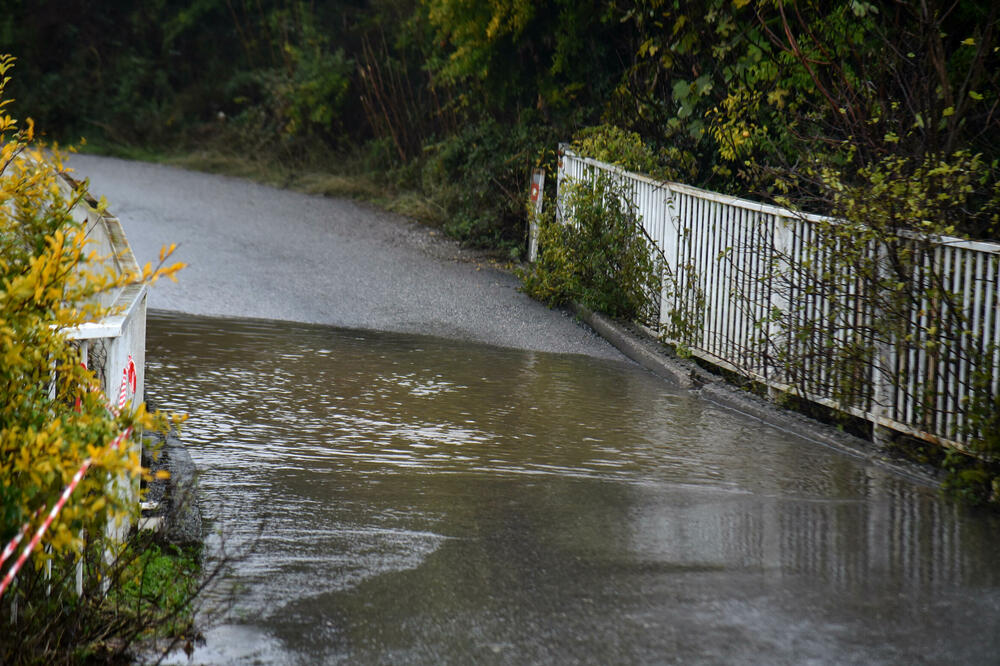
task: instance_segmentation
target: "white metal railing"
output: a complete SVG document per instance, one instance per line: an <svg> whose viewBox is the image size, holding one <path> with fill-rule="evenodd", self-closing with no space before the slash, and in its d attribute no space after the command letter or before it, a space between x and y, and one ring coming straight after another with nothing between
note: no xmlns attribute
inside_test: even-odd
<svg viewBox="0 0 1000 666"><path fill-rule="evenodd" d="M120 383L131 358L135 369L135 389L132 404L133 409L142 400L144 384L147 289L144 284L134 284L101 296L103 305L109 307L109 314L99 321L86 323L68 331L67 338L78 341L82 362L95 371L104 394L111 400L118 398ZM141 270L128 243L120 221L106 212L100 212L97 202L87 194L71 210L74 219L82 224L92 250L104 267L110 267L116 275L141 274ZM138 508L139 494L139 480L118 479L114 484L114 492L120 493L126 501ZM65 174L58 179L62 195L71 201L78 183ZM128 531L129 525L112 526L113 536L120 540Z"/></svg>
<svg viewBox="0 0 1000 666"><path fill-rule="evenodd" d="M663 182L579 155L562 145L557 179L559 209L565 208L566 180L587 182L604 172L623 185L663 263L664 287L653 309L658 311L659 333L664 339L717 366L749 376L776 391L787 392L867 420L877 426L965 450L970 437L967 408L977 370L992 377L992 395L997 394L1000 375L1000 245L948 237L935 238L915 263L908 288L915 290L911 310L902 317L913 326L894 343L868 338L879 315L864 292L874 283L860 276L840 275L834 287L810 277L837 266L831 255L840 249L829 242L819 242L823 226L840 222L671 182ZM824 344L847 350L855 339L865 341L869 356L858 363L854 390L845 396ZM882 243L872 242L862 251L872 253L886 252ZM943 325L960 318L960 330ZM783 360L798 358L793 369ZM929 294L947 292L945 300Z"/></svg>

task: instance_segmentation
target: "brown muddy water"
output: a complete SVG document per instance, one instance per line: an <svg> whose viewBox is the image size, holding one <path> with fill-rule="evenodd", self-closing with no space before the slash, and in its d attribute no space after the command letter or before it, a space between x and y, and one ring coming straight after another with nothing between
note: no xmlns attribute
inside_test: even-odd
<svg viewBox="0 0 1000 666"><path fill-rule="evenodd" d="M153 313L148 324L148 397L159 407L191 414L182 434L200 471L203 509L212 526L211 543L238 550L259 539L254 550L236 565L223 583L236 589L235 603L194 654L194 663L561 663L803 663L834 664L997 663L1000 658L1000 519L958 508L928 488L675 390L635 365L572 355L535 353L432 338L269 322L208 319Z"/></svg>

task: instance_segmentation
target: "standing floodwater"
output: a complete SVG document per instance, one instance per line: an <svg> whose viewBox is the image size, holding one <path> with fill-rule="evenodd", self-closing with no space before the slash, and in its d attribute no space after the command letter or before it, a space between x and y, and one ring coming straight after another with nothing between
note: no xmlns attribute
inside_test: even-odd
<svg viewBox="0 0 1000 666"><path fill-rule="evenodd" d="M231 547L252 541L265 524L258 548L229 577L240 592L236 606L194 662L334 663L996 663L1000 647L1000 519L958 509L930 489L680 393L634 365L579 356L524 352L439 339L278 323L204 319L154 314L148 323L148 396L159 407L191 414L182 434L201 473L203 509Z"/></svg>

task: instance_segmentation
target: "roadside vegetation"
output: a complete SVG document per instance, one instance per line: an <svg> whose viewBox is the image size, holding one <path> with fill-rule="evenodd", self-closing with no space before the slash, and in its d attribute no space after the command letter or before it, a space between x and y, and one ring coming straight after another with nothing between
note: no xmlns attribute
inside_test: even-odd
<svg viewBox="0 0 1000 666"><path fill-rule="evenodd" d="M860 0L614 0L540 3L462 0L164 0L154 3L104 1L98 10L75 0L14 1L0 19L0 36L19 59L15 109L63 140L89 139L89 149L234 174L316 193L363 198L434 225L467 244L493 250L500 257L517 260L525 253L527 232L525 201L531 168L555 169L558 142L571 140L581 153L662 178L856 222L825 230L825 242L836 262L811 278L821 291L840 273L867 276L888 295L876 305L890 313L867 336L866 346L898 335L911 268L928 254L908 234L1000 240L1000 7L989 0L877 3ZM630 288L600 286L600 269L567 260L569 247L593 248L609 232L626 255L641 239L619 227L562 230L543 224L543 235L563 249L541 247L542 267L527 276L528 288L546 301L579 298L613 312L632 312ZM997 458L998 400L986 375L969 414L981 437L975 446L984 458ZM956 477L977 479L977 499L995 495L996 468L958 455L947 457ZM887 275L858 249L874 238L888 239ZM832 358L858 359L868 350L830 348ZM652 289L642 266L635 266L634 289ZM931 284L928 298L947 302L945 284ZM846 391L858 369L846 364L841 377ZM960 331L967 321L930 323ZM553 201L555 179L549 177L545 199ZM607 211L622 220L628 210Z"/></svg>
<svg viewBox="0 0 1000 666"><path fill-rule="evenodd" d="M521 256L525 238L523 200L532 166L554 167L557 142L578 138L594 156L712 190L781 200L820 214L844 209L837 193L867 190L890 178L908 191L899 196L936 201L941 192L926 177L939 167L968 175L970 191L921 220L904 209L894 215L903 226L997 238L998 126L998 9L989 1L879 4L850 0L827 3L798 0L625 1L532 3L459 0L377 0L319 3L302 0L169 0L140 6L120 0L101 3L100 12L74 0L14 2L0 20L0 35L19 59L15 110L64 141L86 137L92 149L146 157L157 155L324 192L409 202L462 241Z"/></svg>
<svg viewBox="0 0 1000 666"><path fill-rule="evenodd" d="M148 284L173 276L183 265L167 263L170 252L165 250L159 267L148 267L139 275L118 275L105 270L70 211L86 194L82 186L67 197L56 184L64 165L61 153L36 141L32 122L21 125L8 114L9 101L0 101L0 311L0 545L5 549L0 578L5 588L0 598L0 664L50 664L120 661L133 653L139 643L158 636L168 642L190 638L194 602L202 584L199 552L169 550L150 532L135 534L121 544L108 536L109 529L134 516L139 507L128 505L113 487L150 476L140 465L138 447L117 444L120 433L165 429L170 422L166 414L147 412L142 404L113 415L92 371L81 366L79 347L66 337L69 329L109 313L97 296L138 282ZM86 472L16 576L9 580L25 546L43 530L43 524L81 468ZM0 100L6 100L4 89L14 61L8 56L0 56ZM16 551L5 548L20 536Z"/></svg>
<svg viewBox="0 0 1000 666"><path fill-rule="evenodd" d="M564 223L556 219L554 205L547 208L540 221L538 260L521 274L524 290L533 297L550 305L578 302L589 308L626 321L655 322L657 313L650 312L650 304L660 293L661 263L654 259L653 245L644 235L634 207L626 198L621 185L606 177L599 177L595 183L573 183L568 185L564 215L572 223Z"/></svg>

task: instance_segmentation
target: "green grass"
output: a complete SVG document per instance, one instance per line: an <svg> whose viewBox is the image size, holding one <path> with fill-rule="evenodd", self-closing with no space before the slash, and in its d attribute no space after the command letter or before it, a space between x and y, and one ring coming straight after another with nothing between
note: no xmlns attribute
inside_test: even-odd
<svg viewBox="0 0 1000 666"><path fill-rule="evenodd" d="M125 563L121 571L116 585L109 595L109 602L115 613L124 613L145 624L142 638L175 638L183 636L192 630L194 619L194 609L191 603L198 591L201 570L200 549L150 543L138 553L126 553L121 560Z"/></svg>

